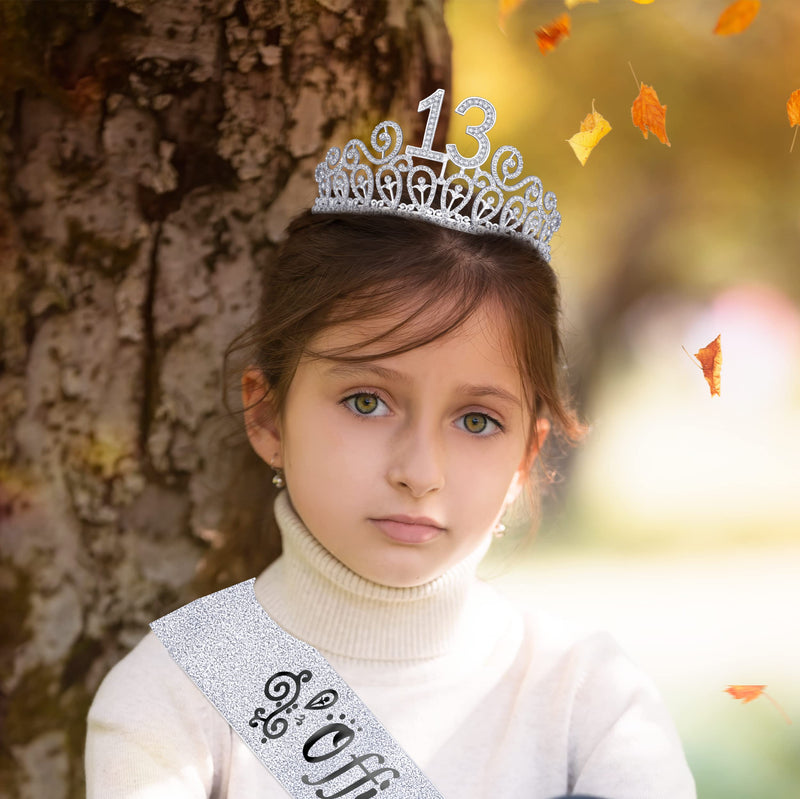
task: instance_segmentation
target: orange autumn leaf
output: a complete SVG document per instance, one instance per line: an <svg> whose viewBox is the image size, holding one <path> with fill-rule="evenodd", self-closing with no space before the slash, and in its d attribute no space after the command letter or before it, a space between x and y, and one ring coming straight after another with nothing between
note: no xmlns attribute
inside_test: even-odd
<svg viewBox="0 0 800 799"><path fill-rule="evenodd" d="M800 88L791 94L789 99L787 102L787 113L791 127L800 126Z"/></svg>
<svg viewBox="0 0 800 799"><path fill-rule="evenodd" d="M723 11L713 32L718 35L731 35L741 33L749 27L758 13L761 5L760 0L736 0Z"/></svg>
<svg viewBox="0 0 800 799"><path fill-rule="evenodd" d="M631 110L633 124L640 128L646 140L648 136L648 131L653 133L664 145L671 146L665 128L665 119L667 107L660 104L656 91L651 87L641 82L639 94L633 103Z"/></svg>
<svg viewBox="0 0 800 799"><path fill-rule="evenodd" d="M560 42L564 38L569 36L571 28L571 18L569 14L565 12L558 17L549 24L538 28L536 32L537 42L541 53L545 54L554 49Z"/></svg>
<svg viewBox="0 0 800 799"><path fill-rule="evenodd" d="M787 113L791 127L800 126L800 88L791 94L789 99L787 102ZM797 130L795 130L790 152L792 152L797 135Z"/></svg>
<svg viewBox="0 0 800 799"><path fill-rule="evenodd" d="M724 690L736 699L740 699L744 703L748 703L761 696L764 690L768 686L764 685L730 685Z"/></svg>
<svg viewBox="0 0 800 799"><path fill-rule="evenodd" d="M610 124L602 115L595 111L593 102L592 111L581 123L579 132L567 140L581 164L585 164L594 147L612 128Z"/></svg>
<svg viewBox="0 0 800 799"><path fill-rule="evenodd" d="M711 396L720 396L721 384L721 368L722 364L721 341L721 335L719 335L705 347L701 348L695 355L700 363L704 377L710 388Z"/></svg>
<svg viewBox="0 0 800 799"><path fill-rule="evenodd" d="M792 724L791 720L781 706L765 691L766 685L729 685L724 691L728 693L733 697L742 701L743 704L751 702L762 695L771 702L781 714L787 723Z"/></svg>

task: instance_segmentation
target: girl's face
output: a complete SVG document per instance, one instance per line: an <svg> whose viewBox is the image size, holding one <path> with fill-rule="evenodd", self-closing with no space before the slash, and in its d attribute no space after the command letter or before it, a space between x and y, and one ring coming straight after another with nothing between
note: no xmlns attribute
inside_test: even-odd
<svg viewBox="0 0 800 799"><path fill-rule="evenodd" d="M508 346L508 332L501 314L485 306L460 329L439 340L400 355L355 364L303 357L289 388L283 417L260 427L247 420L252 446L267 462L283 468L291 503L309 530L328 551L356 573L376 583L399 587L419 585L434 579L469 555L487 539L505 507L521 489L535 452L526 451L529 414L523 409L522 381ZM310 345L314 351L323 352L369 339L396 320L386 318L325 329ZM244 377L245 408L258 393L258 373L250 372ZM388 350L393 341L383 341L379 345Z"/></svg>

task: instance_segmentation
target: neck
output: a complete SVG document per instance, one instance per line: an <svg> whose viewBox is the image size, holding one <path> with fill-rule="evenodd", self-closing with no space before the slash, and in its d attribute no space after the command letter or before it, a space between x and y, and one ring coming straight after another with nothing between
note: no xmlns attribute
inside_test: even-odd
<svg viewBox="0 0 800 799"><path fill-rule="evenodd" d="M476 581L474 577L477 565L485 552L484 547L431 582L416 587L396 588L378 584L360 577L328 552L310 533L292 507L286 490L276 498L275 511L283 542L283 555L256 580L256 596L275 621L295 636L330 654L361 659L393 661L439 657L450 651L464 634L467 611Z"/></svg>

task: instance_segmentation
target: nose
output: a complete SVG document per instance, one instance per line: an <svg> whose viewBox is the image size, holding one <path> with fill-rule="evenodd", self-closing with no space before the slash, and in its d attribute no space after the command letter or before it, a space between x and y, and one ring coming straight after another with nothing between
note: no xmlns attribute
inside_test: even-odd
<svg viewBox="0 0 800 799"><path fill-rule="evenodd" d="M445 485L444 448L440 433L435 432L430 425L426 426L420 420L404 425L392 442L387 478L392 485L408 492L415 498L421 498L429 493L441 490Z"/></svg>

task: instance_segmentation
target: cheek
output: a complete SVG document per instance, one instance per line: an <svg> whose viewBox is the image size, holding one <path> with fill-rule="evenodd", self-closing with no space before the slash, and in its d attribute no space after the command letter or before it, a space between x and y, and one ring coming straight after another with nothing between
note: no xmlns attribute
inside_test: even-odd
<svg viewBox="0 0 800 799"><path fill-rule="evenodd" d="M285 435L286 452L289 468L294 468L300 480L333 480L341 486L348 485L360 477L374 477L375 469L379 464L380 447L379 438L375 430L369 430L370 425L348 419L341 408L334 404L321 409L317 407L313 412L302 414L302 407L288 419Z"/></svg>
<svg viewBox="0 0 800 799"><path fill-rule="evenodd" d="M455 451L450 459L450 467L448 476L451 490L465 499L464 510L468 513L468 507L478 507L490 514L495 513L503 502L511 484L520 461L516 454L516 448L502 446L494 447L481 447L471 442L472 446Z"/></svg>

